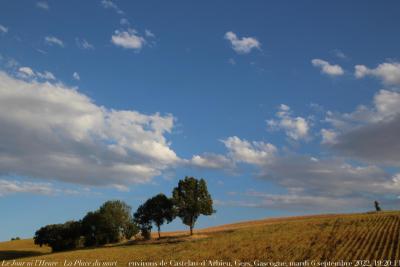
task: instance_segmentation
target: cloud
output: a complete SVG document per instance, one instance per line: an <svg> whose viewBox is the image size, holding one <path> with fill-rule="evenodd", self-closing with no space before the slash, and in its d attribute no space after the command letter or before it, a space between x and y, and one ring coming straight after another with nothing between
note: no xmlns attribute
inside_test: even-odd
<svg viewBox="0 0 400 267"><path fill-rule="evenodd" d="M45 39L45 43L51 46L53 45L57 45L61 47L64 47L64 45L63 41L53 36L46 36Z"/></svg>
<svg viewBox="0 0 400 267"><path fill-rule="evenodd" d="M236 168L236 164L241 163L253 166L257 169L256 178L268 181L281 188L284 193L276 194L253 192L244 194L240 200L223 201L219 204L226 205L294 210L311 211L316 210L331 211L350 210L358 208L364 208L372 206L372 201L386 196L382 203L393 205L390 199L396 199L400 194L400 174L391 174L384 169L374 164L357 164L352 161L348 162L346 158L334 157L318 158L286 151L279 152L274 145L261 142L243 140L235 136L222 141L228 150L227 155L196 156L192 158L192 163L197 161L197 166L206 168L226 170L228 166Z"/></svg>
<svg viewBox="0 0 400 267"><path fill-rule="evenodd" d="M322 143L323 144L335 144L336 142L337 134L334 130L324 129L325 128L321 129Z"/></svg>
<svg viewBox="0 0 400 267"><path fill-rule="evenodd" d="M128 49L140 50L145 44L146 42L144 38L138 35L136 30L132 29L128 29L127 31L122 31L116 30L114 34L111 38L111 42L117 46L119 46Z"/></svg>
<svg viewBox="0 0 400 267"><path fill-rule="evenodd" d="M44 195L50 195L54 194L55 191L51 184L47 183L35 183L29 182L11 181L0 179L0 197L10 194L21 193L30 193Z"/></svg>
<svg viewBox="0 0 400 267"><path fill-rule="evenodd" d="M344 71L340 65L333 65L326 61L321 59L313 59L311 62L314 67L318 67L321 69L321 73L322 73L326 74L330 76L339 76L344 74Z"/></svg>
<svg viewBox="0 0 400 267"><path fill-rule="evenodd" d="M222 141L228 150L228 156L237 162L240 162L257 165L264 164L274 157L275 153L277 152L277 148L274 145L260 141L256 141L250 142L244 139L243 140L236 136L232 136Z"/></svg>
<svg viewBox="0 0 400 267"><path fill-rule="evenodd" d="M112 1L110 0L102 0L101 3L102 7L106 9L110 9L114 10L117 14L122 15L125 13Z"/></svg>
<svg viewBox="0 0 400 267"><path fill-rule="evenodd" d="M0 24L0 34L6 34L8 32L8 28L3 25Z"/></svg>
<svg viewBox="0 0 400 267"><path fill-rule="evenodd" d="M237 37L237 35L233 32L230 31L225 33L224 38L230 41L233 50L240 54L245 54L249 53L254 49L260 49L261 45L261 44L256 38L250 37L242 37L241 39Z"/></svg>
<svg viewBox="0 0 400 267"><path fill-rule="evenodd" d="M82 194L87 195L90 193L94 193L88 188L79 189L63 188L56 188L53 184L49 183L39 182L33 182L16 180L0 179L0 197L3 197L7 195L17 194L24 193L31 194L52 196L63 195L80 195Z"/></svg>
<svg viewBox="0 0 400 267"><path fill-rule="evenodd" d="M286 135L290 138L296 141L300 140L304 140L308 138L309 134L310 124L305 118L297 116L298 117L293 117L290 110L290 107L284 104L281 104L277 113L276 114L277 119L273 119L267 120L267 125L270 130L281 130L285 131Z"/></svg>
<svg viewBox="0 0 400 267"><path fill-rule="evenodd" d="M378 78L382 80L384 84L389 85L400 85L400 63L396 62L391 62L393 63L383 63L378 65L375 69L371 69L367 67L364 65L356 65L355 68L355 72L354 74L356 78L361 79L359 78L363 78L366 76L372 76Z"/></svg>
<svg viewBox="0 0 400 267"><path fill-rule="evenodd" d="M326 120L332 126L332 130L336 132L335 142L330 146L337 152L343 155L365 161L370 163L383 164L390 166L400 166L400 137L400 92L385 90L380 90L374 97L372 107L360 106L354 111L350 113L328 113Z"/></svg>
<svg viewBox="0 0 400 267"><path fill-rule="evenodd" d="M250 191L239 195L245 200L216 201L216 205L229 206L233 206L268 209L281 210L300 212L310 212L314 213L318 211L323 212L338 212L353 211L354 208L364 208L373 206L368 199L362 198L354 198L350 200L347 198L341 198L320 196L291 194L273 194L262 192ZM351 201L351 205L349 205L349 201Z"/></svg>
<svg viewBox="0 0 400 267"><path fill-rule="evenodd" d="M18 70L20 74L21 75L25 77L31 77L35 76L35 74L33 70L31 68L27 67L20 67Z"/></svg>
<svg viewBox="0 0 400 267"><path fill-rule="evenodd" d="M79 81L80 79L80 75L76 72L74 72L72 76L75 80Z"/></svg>
<svg viewBox="0 0 400 267"><path fill-rule="evenodd" d="M372 200L381 199L384 194L389 199L395 199L400 193L400 174L394 175L375 165L356 165L348 163L342 158L318 158L290 153L286 155L280 155L273 153L269 157L255 161L249 160L243 162L256 166L259 171L256 177L272 183L282 188L283 194L272 194L264 192L249 192L241 195L241 200L231 200L221 204L228 205L250 207L269 208L289 210L313 211L317 210L326 211L341 211L372 206Z"/></svg>
<svg viewBox="0 0 400 267"><path fill-rule="evenodd" d="M147 29L146 28L145 33L146 37L153 38L155 38L155 34L149 30Z"/></svg>
<svg viewBox="0 0 400 267"><path fill-rule="evenodd" d="M313 211L317 210L326 211L338 211L349 210L360 208L372 207L373 200L377 199L381 199L383 195L389 198L395 199L400 193L400 176L389 174L382 169L373 165L361 166L355 166L347 163L342 159L337 158L317 159L308 156L292 154L284 156L278 156L273 160L262 165L257 165L262 169L257 178L272 182L282 187L285 192L281 194L273 194L262 192L249 192L245 194L245 200L232 204L251 207L272 208L290 210Z"/></svg>
<svg viewBox="0 0 400 267"><path fill-rule="evenodd" d="M94 49L94 45L93 45L90 43L85 39L75 38L76 44L80 49L85 49L90 50Z"/></svg>
<svg viewBox="0 0 400 267"><path fill-rule="evenodd" d="M36 3L36 7L37 7L44 10L49 10L49 6L47 2L43 1L40 1Z"/></svg>
<svg viewBox="0 0 400 267"><path fill-rule="evenodd" d="M206 153L202 155L194 155L190 161L190 164L197 167L211 169L223 169L227 170L234 169L235 165L233 161L229 158L223 155L221 155L210 153Z"/></svg>
<svg viewBox="0 0 400 267"><path fill-rule="evenodd" d="M227 155L224 155L212 153L204 153L201 155L195 155L189 160L185 160L188 165L201 168L223 170L232 173L237 169L237 163L245 163L255 165L262 165L273 159L278 149L274 145L260 141L254 141L250 142L244 139L241 139L236 136L232 136L220 141L225 145L227 151Z"/></svg>
<svg viewBox="0 0 400 267"><path fill-rule="evenodd" d="M374 165L360 166L350 164L339 158L331 158L314 160L308 156L300 155L279 156L269 164L263 165L261 177L265 179L274 181L285 188L289 191L304 195L326 196L339 197L350 197L361 196L365 194L370 194L391 193L395 191L386 188L386 184L393 182L393 177L382 169ZM400 194L400 187L396 187L395 193Z"/></svg>
<svg viewBox="0 0 400 267"><path fill-rule="evenodd" d="M36 72L29 67L20 67L18 70L18 75L23 78L39 78L45 80L56 80L54 74L48 71L40 72Z"/></svg>
<svg viewBox="0 0 400 267"><path fill-rule="evenodd" d="M174 118L171 114L163 116L157 113L149 115L129 110L115 110L96 105L91 99L76 90L59 83L20 80L0 71L0 131L0 175L16 174L21 176L92 185L126 185L150 182L153 177L161 174L165 170L177 164L180 160L165 137L167 133L171 132L174 125Z"/></svg>
<svg viewBox="0 0 400 267"><path fill-rule="evenodd" d="M36 75L40 78L47 80L56 80L56 79L53 73L52 73L48 71L44 71L43 73L37 72Z"/></svg>
<svg viewBox="0 0 400 267"><path fill-rule="evenodd" d="M390 119L374 122L353 129L343 133L338 136L333 148L337 151L347 156L354 157L369 162L384 164L390 166L400 166L400 154L399 156L400 142L399 138L400 134L400 114L399 114Z"/></svg>
<svg viewBox="0 0 400 267"><path fill-rule="evenodd" d="M338 58L343 59L347 59L348 57L344 52L338 49L335 49L332 51L334 55Z"/></svg>

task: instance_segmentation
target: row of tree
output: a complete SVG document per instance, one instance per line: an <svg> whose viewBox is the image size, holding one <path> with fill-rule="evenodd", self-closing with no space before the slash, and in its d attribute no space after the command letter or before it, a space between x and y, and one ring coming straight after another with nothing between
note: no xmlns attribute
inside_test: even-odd
<svg viewBox="0 0 400 267"><path fill-rule="evenodd" d="M36 231L34 239L35 244L42 246L47 245L51 247L53 251L62 251L79 247L100 245L117 242L124 238L129 239L133 236L138 233L139 229L133 220L131 213L131 208L125 203L118 200L105 202L98 210L92 212L88 212L82 220L76 221L71 221L61 224L54 224L45 226Z"/></svg>
<svg viewBox="0 0 400 267"><path fill-rule="evenodd" d="M206 183L204 179L198 180L192 177L186 177L184 180L180 180L177 187L173 190L171 199L162 194L157 195L149 199L139 207L134 215L134 221L137 223L144 238L150 238L152 225L157 225L158 235L160 239L160 227L165 223L171 222L176 216L180 217L183 223L189 227L190 231L190 235L192 235L194 226L197 220L200 215L210 215L214 213L213 204L212 199L208 191Z"/></svg>
<svg viewBox="0 0 400 267"><path fill-rule="evenodd" d="M159 194L149 199L139 207L132 217L131 207L122 201L117 200L105 202L99 209L93 212L88 212L84 218L78 221L71 221L61 224L48 225L41 228L35 233L34 241L38 246L47 245L51 247L53 251L59 251L77 248L78 247L103 245L109 243L119 242L124 239L130 239L139 233L146 239L150 239L153 225L157 227L159 239L161 237L160 233L160 229L163 224L173 221L176 217L180 217L185 225L189 226L190 234L193 235L193 229L197 220L200 215L210 215L215 212L212 199L208 191L206 183L204 179L198 180L192 177L185 177L185 179L179 181L178 186L173 189L172 198L169 198L163 194Z"/></svg>

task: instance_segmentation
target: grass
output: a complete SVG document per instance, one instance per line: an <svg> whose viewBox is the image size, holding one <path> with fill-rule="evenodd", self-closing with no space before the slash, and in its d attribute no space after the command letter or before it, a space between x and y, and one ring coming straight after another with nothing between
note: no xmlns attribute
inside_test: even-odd
<svg viewBox="0 0 400 267"><path fill-rule="evenodd" d="M234 261L252 262L256 259L263 261L302 261L306 260L331 261L349 261L358 259L369 260L391 260L400 259L399 235L400 231L400 212L383 212L379 213L307 216L261 220L227 225L195 231L195 235L191 237L184 232L163 233L164 238L147 241L132 241L110 246L83 249L52 254L48 248L34 246L32 240L23 240L0 243L0 259L9 259L23 257L22 261L31 261L37 259L60 262L59 266L63 266L65 260L73 262L77 260L108 262L113 266L128 266L129 262L182 260L201 261L205 260ZM71 266L84 266L79 264Z"/></svg>

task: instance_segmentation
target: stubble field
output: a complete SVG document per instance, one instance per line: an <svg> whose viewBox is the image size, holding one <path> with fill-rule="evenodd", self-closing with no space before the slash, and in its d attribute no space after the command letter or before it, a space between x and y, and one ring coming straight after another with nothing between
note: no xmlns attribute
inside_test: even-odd
<svg viewBox="0 0 400 267"><path fill-rule="evenodd" d="M0 259L10 260L15 259L26 262L33 261L40 259L50 262L58 262L60 267L78 260L89 262L106 262L114 266L142 266L147 263L168 262L200 262L204 260L210 260L224 262L252 262L256 260L267 262L300 262L306 260L329 261L376 260L395 260L400 259L400 247L399 243L400 225L400 212L383 212L375 213L336 215L321 215L270 219L226 225L196 231L194 236L190 237L184 232L163 233L163 237L159 240L155 237L150 241L130 241L115 245L56 253L50 253L50 248L34 246L32 240L11 241L0 243ZM84 266L78 264L70 266Z"/></svg>

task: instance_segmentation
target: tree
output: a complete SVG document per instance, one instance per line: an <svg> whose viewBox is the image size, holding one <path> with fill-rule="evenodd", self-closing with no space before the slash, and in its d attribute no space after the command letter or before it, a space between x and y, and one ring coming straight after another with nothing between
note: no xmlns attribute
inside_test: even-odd
<svg viewBox="0 0 400 267"><path fill-rule="evenodd" d="M139 226L142 237L147 240L151 238L151 231L152 227L150 210L146 201L144 204L140 205L134 215L134 219L135 223Z"/></svg>
<svg viewBox="0 0 400 267"><path fill-rule="evenodd" d="M159 194L146 201L145 207L148 209L149 217L150 221L156 225L158 230L158 235L160 239L161 237L160 230L161 224L162 226L165 222L169 223L175 218L174 213L173 203L172 200L167 197L163 194Z"/></svg>
<svg viewBox="0 0 400 267"><path fill-rule="evenodd" d="M177 187L173 191L173 202L176 209L177 214L182 220L182 222L190 227L190 235L192 235L194 226L196 221L200 215L212 215L215 211L213 208L213 202L211 196L208 191L206 183L204 179L197 180L196 178L192 177L185 177L185 180L180 180Z"/></svg>
<svg viewBox="0 0 400 267"><path fill-rule="evenodd" d="M53 252L56 251L61 251L71 249L78 247L81 235L81 222L71 221L62 224L58 224L48 225L39 229L35 234L34 240L35 244L42 246L43 245L47 245L51 247Z"/></svg>
<svg viewBox="0 0 400 267"><path fill-rule="evenodd" d="M131 207L122 201L116 200L114 201L106 201L97 211L88 213L82 220L82 227L85 238L85 246L100 245L118 242L124 238L129 239L138 232L137 226L136 226L131 215Z"/></svg>
<svg viewBox="0 0 400 267"><path fill-rule="evenodd" d="M381 210L380 205L378 201L374 201L375 208L377 212L380 212Z"/></svg>
<svg viewBox="0 0 400 267"><path fill-rule="evenodd" d="M106 244L108 241L106 237L106 226L107 222L105 221L105 217L98 211L94 211L96 212L88 212L82 220L82 231L85 238L84 245L87 246L93 246L102 244Z"/></svg>

